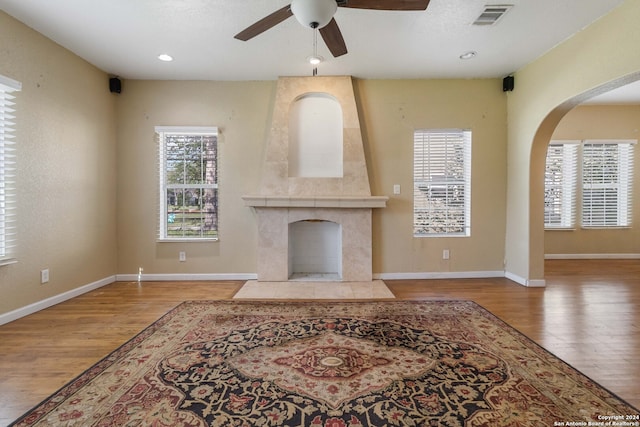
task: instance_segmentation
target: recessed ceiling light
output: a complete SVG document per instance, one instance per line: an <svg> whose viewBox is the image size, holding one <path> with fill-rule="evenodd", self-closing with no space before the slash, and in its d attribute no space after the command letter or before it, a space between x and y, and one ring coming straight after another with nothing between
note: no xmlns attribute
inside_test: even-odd
<svg viewBox="0 0 640 427"><path fill-rule="evenodd" d="M474 51L469 51L460 55L459 58L463 60L468 60L473 58L478 54Z"/></svg>
<svg viewBox="0 0 640 427"><path fill-rule="evenodd" d="M158 59L162 61L167 62L173 61L173 57L167 54L160 54L159 56L158 54Z"/></svg>

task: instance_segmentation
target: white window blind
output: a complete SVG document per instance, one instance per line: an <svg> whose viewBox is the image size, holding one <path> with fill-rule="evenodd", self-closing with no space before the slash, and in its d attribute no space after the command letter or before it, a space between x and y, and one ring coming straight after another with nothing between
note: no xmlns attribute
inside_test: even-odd
<svg viewBox="0 0 640 427"><path fill-rule="evenodd" d="M160 201L159 206L159 240L198 240L218 238L218 169L217 164L218 150L217 127L155 127L158 136L159 158Z"/></svg>
<svg viewBox="0 0 640 427"><path fill-rule="evenodd" d="M576 186L577 176L577 164L579 141L552 141L547 150L545 177L544 222L545 228L571 228L575 226Z"/></svg>
<svg viewBox="0 0 640 427"><path fill-rule="evenodd" d="M440 129L438 130L415 130L414 135L414 236L470 236L471 169L471 131L458 129Z"/></svg>
<svg viewBox="0 0 640 427"><path fill-rule="evenodd" d="M0 265L15 262L16 227L15 220L15 175L14 120L14 98L13 93L21 90L21 83L0 75Z"/></svg>
<svg viewBox="0 0 640 427"><path fill-rule="evenodd" d="M631 225L633 162L633 152L635 141L610 141L590 140L583 143L582 186L582 227L623 227Z"/></svg>

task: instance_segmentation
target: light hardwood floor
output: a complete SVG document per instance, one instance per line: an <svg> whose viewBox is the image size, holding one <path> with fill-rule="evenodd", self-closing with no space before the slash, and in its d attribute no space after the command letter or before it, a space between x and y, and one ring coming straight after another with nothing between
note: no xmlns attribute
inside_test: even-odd
<svg viewBox="0 0 640 427"><path fill-rule="evenodd" d="M397 298L414 300L431 299L467 299L474 300L548 350L638 408L640 404L640 260L611 260L567 261L546 261L546 288L527 288L503 278L455 280L417 280L385 281ZM0 425L6 425L51 394L185 299L230 299L244 282L217 282L118 282L0 327Z"/></svg>

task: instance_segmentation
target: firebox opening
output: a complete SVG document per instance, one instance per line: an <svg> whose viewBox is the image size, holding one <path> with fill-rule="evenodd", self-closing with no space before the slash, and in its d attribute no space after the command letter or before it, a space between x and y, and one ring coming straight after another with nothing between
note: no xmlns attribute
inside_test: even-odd
<svg viewBox="0 0 640 427"><path fill-rule="evenodd" d="M288 250L289 280L323 280L340 281L342 277L342 228L340 224L334 222L321 220L303 220L289 224L289 243Z"/></svg>

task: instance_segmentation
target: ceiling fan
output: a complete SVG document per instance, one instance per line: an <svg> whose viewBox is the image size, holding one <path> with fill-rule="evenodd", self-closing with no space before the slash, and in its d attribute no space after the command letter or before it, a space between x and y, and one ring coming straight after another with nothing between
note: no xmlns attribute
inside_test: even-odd
<svg viewBox="0 0 640 427"><path fill-rule="evenodd" d="M333 16L339 7L362 9L397 11L411 11L426 10L430 0L293 0L290 4L272 13L235 35L236 39L246 41L260 34L282 22L293 15L303 26L318 29L325 43L334 57L338 57L347 53L347 48L338 25Z"/></svg>

